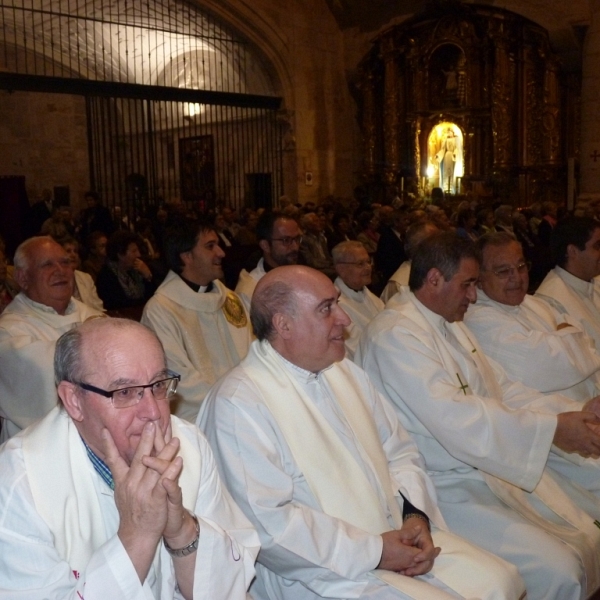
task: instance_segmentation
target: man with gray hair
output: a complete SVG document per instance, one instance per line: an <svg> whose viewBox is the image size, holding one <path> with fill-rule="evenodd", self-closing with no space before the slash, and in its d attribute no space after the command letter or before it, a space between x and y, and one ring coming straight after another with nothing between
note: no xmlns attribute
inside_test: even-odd
<svg viewBox="0 0 600 600"><path fill-rule="evenodd" d="M0 599L26 598L140 600L244 600L253 575L258 545L257 534L221 484L208 444L196 427L170 415L170 404L180 377L167 369L164 351L157 337L149 329L131 320L106 318L89 321L63 335L56 344L54 371L61 405L0 448L2 526L0 530Z"/></svg>
<svg viewBox="0 0 600 600"><path fill-rule="evenodd" d="M197 419L212 446L220 471L233 496L260 533L261 547L252 593L255 600L315 600L319 598L418 599L437 600L461 597L486 599L519 598L524 588L516 570L496 557L448 533L436 505L433 489L415 447L389 406L371 384L363 371L344 358L343 331L350 321L337 301L339 292L325 275L307 267L287 266L273 270L261 279L252 298L251 316L256 338L246 358L211 389Z"/></svg>
<svg viewBox="0 0 600 600"><path fill-rule="evenodd" d="M485 356L472 333L462 323L470 304L475 302L481 256L472 242L452 233L439 233L421 242L413 258L409 283L411 291L398 301L395 297L370 324L362 338L355 358L395 407L397 415L415 439L435 484L440 508L452 531L514 563L525 581L529 600L578 600L590 596L600 585L600 567L597 558L600 547L600 533L594 523L600 516L599 499L577 487L548 466L550 454L562 453L566 462L572 454L599 457L600 437L593 431L600 423L594 403L583 405L558 394L546 396L509 379L499 365Z"/></svg>
<svg viewBox="0 0 600 600"><path fill-rule="evenodd" d="M358 344L359 337L366 326L384 307L384 303L365 286L370 285L373 266L373 262L362 243L357 241L346 241L340 243L333 248L332 255L335 270L338 276L333 283L340 292L339 303L351 319L351 323L346 329L345 336L346 356L352 360Z"/></svg>
<svg viewBox="0 0 600 600"><path fill-rule="evenodd" d="M34 421L44 416L56 405L57 399L52 373L52 360L56 341L62 334L86 320L104 314L73 298L73 267L65 250L50 237L40 236L28 239L17 248L14 259L15 266L14 277L21 291L0 316L0 417L3 421L0 441L4 441Z"/></svg>

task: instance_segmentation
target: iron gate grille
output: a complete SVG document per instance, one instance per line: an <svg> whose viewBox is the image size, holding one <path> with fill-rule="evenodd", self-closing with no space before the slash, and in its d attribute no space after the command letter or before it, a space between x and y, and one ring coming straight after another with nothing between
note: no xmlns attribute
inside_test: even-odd
<svg viewBox="0 0 600 600"><path fill-rule="evenodd" d="M214 208L217 201L233 206L271 206L283 192L281 165L281 130L276 110L270 109L122 98L99 98L89 97L87 101L92 183L109 206L119 206L131 218L134 212L151 213L161 202L179 199L189 207L199 209Z"/></svg>
<svg viewBox="0 0 600 600"><path fill-rule="evenodd" d="M120 206L131 219L154 208L159 202L179 199L193 207L210 207L219 201L235 206L269 204L283 194L282 167L282 129L277 116L281 101L276 94L275 78L260 54L243 39L214 17L187 0L0 0L0 89L68 93L86 96L90 187L100 192L107 206Z"/></svg>

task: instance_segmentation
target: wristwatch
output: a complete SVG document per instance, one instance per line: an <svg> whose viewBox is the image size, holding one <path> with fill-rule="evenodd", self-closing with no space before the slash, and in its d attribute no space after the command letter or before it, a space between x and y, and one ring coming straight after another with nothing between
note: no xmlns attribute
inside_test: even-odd
<svg viewBox="0 0 600 600"><path fill-rule="evenodd" d="M179 549L172 549L163 538L163 541L165 548L170 555L176 557L184 557L189 555L195 552L198 548L200 529L199 523L197 518L194 513L189 513L195 523L196 529L196 537L191 543L184 547Z"/></svg>

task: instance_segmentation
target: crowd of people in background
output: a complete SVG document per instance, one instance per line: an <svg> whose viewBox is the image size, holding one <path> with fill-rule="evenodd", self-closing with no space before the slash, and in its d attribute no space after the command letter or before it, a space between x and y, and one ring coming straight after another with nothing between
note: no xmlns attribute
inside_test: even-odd
<svg viewBox="0 0 600 600"><path fill-rule="evenodd" d="M230 289L235 289L241 271L253 269L261 255L256 230L264 209L236 208L220 205L204 215L184 204L164 204L150 214L131 221L118 210L103 207L98 193L90 192L85 196L86 207L76 216L69 207L55 207L46 220L36 219L34 234L50 236L66 248L76 271L75 297L80 298L89 291L91 306L124 316L139 318L144 305L167 274L168 269L164 254L164 243L170 229L207 217L213 223L225 256L223 260L224 282ZM394 198L389 205L329 197L318 203L293 204L283 198L279 209L283 215L297 222L303 234L298 262L316 268L333 280L336 276L331 251L339 242L355 240L362 243L373 263L370 291L379 296L401 264L406 261L405 234L412 223L428 221L442 231L454 230L462 237L475 241L484 234L497 231L506 231L514 235L521 244L530 268L530 291L534 292L553 265L550 249L550 235L558 220L568 212L551 201L518 208L493 199L469 201L432 193L430 199ZM18 290L11 276L11 257L4 256L4 248L0 246L0 310L6 306ZM598 205L576 207L575 214L596 218L600 212ZM48 199L35 203L46 206Z"/></svg>

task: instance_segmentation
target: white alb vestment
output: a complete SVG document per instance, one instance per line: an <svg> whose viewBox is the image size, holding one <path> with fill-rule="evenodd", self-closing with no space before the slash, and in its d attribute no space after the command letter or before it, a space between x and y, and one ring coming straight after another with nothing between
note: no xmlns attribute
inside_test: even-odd
<svg viewBox="0 0 600 600"><path fill-rule="evenodd" d="M252 296L258 282L266 273L264 266L264 258L261 258L255 268L249 272L244 269L240 272L237 284L236 285L235 292L241 299L248 313L250 313L250 308Z"/></svg>
<svg viewBox="0 0 600 600"><path fill-rule="evenodd" d="M96 287L91 275L83 271L75 270L74 275L75 284L73 296L88 306L101 312L105 311L102 300L99 298Z"/></svg>
<svg viewBox="0 0 600 600"><path fill-rule="evenodd" d="M57 404L57 398L53 366L55 344L60 336L91 317L99 316L103 314L72 298L64 315L59 315L53 308L33 301L22 292L17 295L0 316L0 416L3 420L0 442L4 441L46 414Z"/></svg>
<svg viewBox="0 0 600 600"><path fill-rule="evenodd" d="M553 270L549 272L535 294L548 302L562 314L567 314L579 324L580 328L594 340L596 350L600 355L600 281L597 277L589 283L571 274L557 265Z"/></svg>
<svg viewBox="0 0 600 600"><path fill-rule="evenodd" d="M477 303L468 309L464 322L475 335L485 354L499 363L504 368L510 380L519 381L529 387L544 393L561 393L575 400L584 402L600 394L600 356L595 351L593 342L568 315L562 315L546 302L537 297L527 295L519 306L506 305L489 298L482 290L478 290ZM573 324L557 331L557 326L562 323Z"/></svg>
<svg viewBox="0 0 600 600"><path fill-rule="evenodd" d="M350 359L352 359L358 345L358 341L362 332L368 324L384 307L384 303L365 287L359 291L354 290L350 288L344 283L340 277L337 277L333 284L340 290L339 304L352 320L352 323L346 328L345 335L345 340L346 356Z"/></svg>
<svg viewBox="0 0 600 600"><path fill-rule="evenodd" d="M391 400L401 421L415 439L437 490L440 508L451 530L496 553L517 566L526 583L529 600L562 600L584 598L600 585L597 554L600 543L599 531L592 523L600 512L600 504L592 494L576 489L559 474L546 468L559 412L581 409L581 404L560 395L544 396L516 382L511 382L498 364L486 359L473 336L462 323L449 323L419 302L411 292L394 301L371 322L361 339L355 360L365 369L379 389ZM584 460L577 455L565 455L577 463ZM582 563L587 571L587 581L582 576ZM567 465L567 460L555 455L556 460ZM469 353L460 339L472 346Z"/></svg>
<svg viewBox="0 0 600 600"><path fill-rule="evenodd" d="M380 297L384 304L388 302L394 295L400 291L403 286L408 286L410 274L411 264L411 260L405 260L389 279Z"/></svg>
<svg viewBox="0 0 600 600"><path fill-rule="evenodd" d="M176 405L175 414L191 422L195 421L200 405L209 389L220 377L237 364L246 354L252 338L250 321L239 298L218 280L213 281L212 290L205 293L193 291L176 273L171 271L144 308L142 323L154 330L164 346L168 362L168 367L181 375L181 381L177 392L181 399ZM228 317L226 302L238 310L237 321Z"/></svg>
<svg viewBox="0 0 600 600"><path fill-rule="evenodd" d="M43 420L12 439L0 449L0 512L0 600L174 600L183 598L176 586L173 561L161 542L143 586L131 561L117 534L119 519L113 492L93 467L80 436L65 410L56 407ZM181 443L179 454L184 460L184 468L179 482L182 489L184 506L197 516L200 526L199 544L196 555L193 593L195 600L219 600L243 599L254 575L253 565L258 549L258 536L222 484L209 446L196 427L173 417L172 422L173 435L179 438Z"/></svg>
<svg viewBox="0 0 600 600"><path fill-rule="evenodd" d="M426 512L436 526L446 529L435 502L435 494L415 446L392 412L361 370L346 359L315 375L285 361L267 342L254 342L247 357L209 392L197 420L213 448L219 469L233 496L260 533L261 549L257 566L257 580L250 591L257 600L314 600L318 598L423 598L423 588L427 599L447 598L448 589L434 576L438 567L440 579L451 580L468 597L490 598L519 597L523 583L509 565L441 529L436 534L447 551L455 545L457 554L440 555L432 574L413 579L393 574L407 585L422 588L405 593L385 583L373 572L382 557L382 532L400 527L402 494L415 506ZM440 584L441 590L422 583Z"/></svg>

